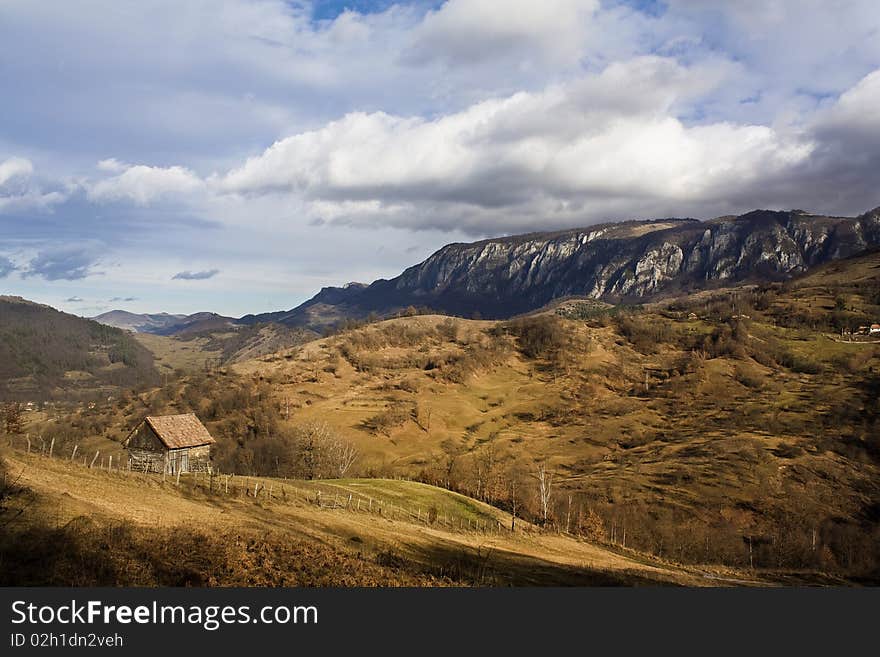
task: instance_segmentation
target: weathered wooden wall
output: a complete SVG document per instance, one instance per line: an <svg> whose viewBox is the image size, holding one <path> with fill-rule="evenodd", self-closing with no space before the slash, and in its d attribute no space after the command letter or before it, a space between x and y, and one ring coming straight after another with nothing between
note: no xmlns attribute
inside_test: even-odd
<svg viewBox="0 0 880 657"><path fill-rule="evenodd" d="M210 455L210 445L172 450L168 450L148 425L144 424L131 438L127 445L131 469L136 471L173 474L179 472L208 472L212 470Z"/></svg>
<svg viewBox="0 0 880 657"><path fill-rule="evenodd" d="M166 467L166 449L150 427L145 422L128 441L127 446L132 470L161 473Z"/></svg>

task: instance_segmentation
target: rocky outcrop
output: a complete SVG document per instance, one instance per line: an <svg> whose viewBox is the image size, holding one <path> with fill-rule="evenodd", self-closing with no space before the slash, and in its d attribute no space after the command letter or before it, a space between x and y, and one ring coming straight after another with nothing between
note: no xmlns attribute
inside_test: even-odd
<svg viewBox="0 0 880 657"><path fill-rule="evenodd" d="M386 313L411 305L426 306L446 313L501 318L536 309L557 298L574 295L586 296L611 302L636 302L684 291L746 281L782 280L824 262L850 256L880 245L880 207L856 218L813 215L799 210L784 212L758 210L736 217L723 217L703 222L691 219L672 219L611 224L551 233L539 233L445 246L423 262L410 268L394 279L377 281L369 286L324 289L316 297L290 312L272 314L275 321L313 327L322 318L359 317L371 312Z"/></svg>

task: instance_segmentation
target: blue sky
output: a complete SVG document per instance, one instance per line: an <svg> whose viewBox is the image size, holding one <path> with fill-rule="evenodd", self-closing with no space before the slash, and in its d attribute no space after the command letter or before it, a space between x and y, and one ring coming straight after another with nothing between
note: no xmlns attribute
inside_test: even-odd
<svg viewBox="0 0 880 657"><path fill-rule="evenodd" d="M854 215L880 204L880 15L873 0L820 1L574 0L323 1L245 0L86 0L77 3L7 0L0 11L0 289L87 316L117 307L139 312L212 310L234 315L293 307L327 285L393 276L447 242L620 219L678 216L711 217L765 206Z"/></svg>

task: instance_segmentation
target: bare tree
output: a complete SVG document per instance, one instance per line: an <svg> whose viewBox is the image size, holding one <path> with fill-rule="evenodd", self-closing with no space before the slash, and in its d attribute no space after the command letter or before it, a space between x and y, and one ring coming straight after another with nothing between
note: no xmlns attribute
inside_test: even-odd
<svg viewBox="0 0 880 657"><path fill-rule="evenodd" d="M600 516L590 507L586 513L582 515L578 527L579 531L591 541L602 542L606 539L606 533L604 523Z"/></svg>
<svg viewBox="0 0 880 657"><path fill-rule="evenodd" d="M498 450L494 442L490 440L475 457L475 471L478 487L478 498L491 503L496 497L496 490L498 482L498 467L499 457Z"/></svg>
<svg viewBox="0 0 880 657"><path fill-rule="evenodd" d="M426 433L430 431L432 412L431 406L427 405L417 404L414 410L413 417L417 425Z"/></svg>
<svg viewBox="0 0 880 657"><path fill-rule="evenodd" d="M511 516L511 532L515 532L515 524L517 509L517 483L515 478L511 478L510 485Z"/></svg>
<svg viewBox="0 0 880 657"><path fill-rule="evenodd" d="M338 478L344 477L359 456L359 452L353 444L341 439L337 438L332 440L327 451L330 464Z"/></svg>
<svg viewBox="0 0 880 657"><path fill-rule="evenodd" d="M539 498L542 516L542 523L546 524L549 518L550 510L550 504L552 497L553 473L547 471L545 463L541 463L537 467L535 476L538 482L538 486Z"/></svg>
<svg viewBox="0 0 880 657"><path fill-rule="evenodd" d="M571 493L569 493L568 498L568 502L566 514L566 526L565 530L567 534L570 530L571 513L572 505L572 499L573 497Z"/></svg>
<svg viewBox="0 0 880 657"><path fill-rule="evenodd" d="M319 477L343 477L357 460L359 453L355 446L342 438L325 422L312 422L296 427L296 447L299 463L299 469L303 478L312 479Z"/></svg>
<svg viewBox="0 0 880 657"><path fill-rule="evenodd" d="M453 447L444 444L444 449L446 449L445 460L443 463L443 473L444 487L448 490L452 490L455 477L455 473L460 455L460 452Z"/></svg>

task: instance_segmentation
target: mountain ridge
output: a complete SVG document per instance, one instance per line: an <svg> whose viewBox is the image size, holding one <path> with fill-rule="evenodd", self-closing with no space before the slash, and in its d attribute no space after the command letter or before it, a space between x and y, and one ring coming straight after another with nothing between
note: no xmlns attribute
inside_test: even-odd
<svg viewBox="0 0 880 657"><path fill-rule="evenodd" d="M241 323L277 322L319 330L348 319L360 319L372 314L388 315L414 305L449 314L500 319L535 310L560 297L583 296L613 303L640 303L667 295L749 281L780 281L829 261L855 255L880 244L880 206L856 217L811 214L802 210L756 210L736 216L724 216L703 221L687 217L599 224L586 227L485 239L470 243L449 243L424 260L391 279L379 279L367 286L325 287L318 294L291 310L243 317Z"/></svg>

